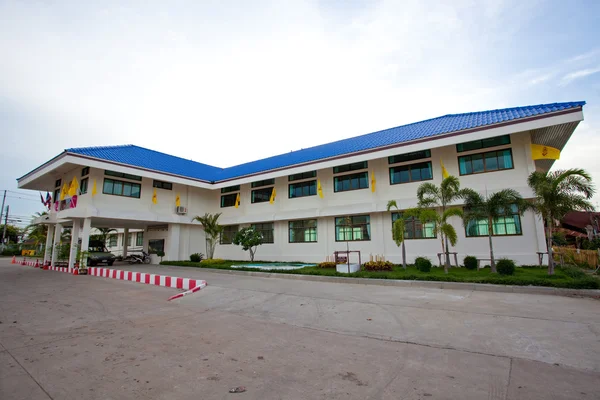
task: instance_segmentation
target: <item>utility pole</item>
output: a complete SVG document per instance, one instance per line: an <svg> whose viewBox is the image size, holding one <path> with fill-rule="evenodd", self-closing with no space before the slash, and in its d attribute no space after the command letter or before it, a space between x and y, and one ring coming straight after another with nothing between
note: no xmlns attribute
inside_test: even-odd
<svg viewBox="0 0 600 400"><path fill-rule="evenodd" d="M2 221L2 217L4 212L4 208L6 196L7 190L4 190L4 193L2 203L2 207L0 209L0 222Z"/></svg>
<svg viewBox="0 0 600 400"><path fill-rule="evenodd" d="M6 234L8 217L9 213L9 205L7 205L6 208L6 212L4 226L2 238L2 244L4 244Z"/></svg>

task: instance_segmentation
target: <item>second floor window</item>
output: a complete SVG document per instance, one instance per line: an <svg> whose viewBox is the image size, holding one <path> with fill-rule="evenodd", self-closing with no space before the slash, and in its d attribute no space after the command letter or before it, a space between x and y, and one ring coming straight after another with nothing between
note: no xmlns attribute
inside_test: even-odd
<svg viewBox="0 0 600 400"><path fill-rule="evenodd" d="M105 194L136 198L140 198L141 190L141 185L137 183L128 182L105 178L103 186L103 193Z"/></svg>
<svg viewBox="0 0 600 400"><path fill-rule="evenodd" d="M390 173L390 184L399 184L403 183L416 182L433 179L432 170L432 163L430 161L407 165L392 167L389 169Z"/></svg>
<svg viewBox="0 0 600 400"><path fill-rule="evenodd" d="M334 177L334 192L338 192L354 190L370 188L369 187L368 171L358 173Z"/></svg>
<svg viewBox="0 0 600 400"><path fill-rule="evenodd" d="M299 197L312 196L317 194L317 181L315 180L309 181L289 184L289 198L295 198Z"/></svg>
<svg viewBox="0 0 600 400"><path fill-rule="evenodd" d="M458 157L460 175L467 175L495 171L509 169L513 169L513 161L511 149L503 149L505 150L492 151L490 152L474 154Z"/></svg>

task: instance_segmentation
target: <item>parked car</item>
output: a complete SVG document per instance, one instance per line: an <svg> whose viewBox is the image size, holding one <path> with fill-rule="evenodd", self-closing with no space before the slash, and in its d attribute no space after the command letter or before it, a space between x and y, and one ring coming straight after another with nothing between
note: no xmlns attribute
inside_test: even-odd
<svg viewBox="0 0 600 400"><path fill-rule="evenodd" d="M113 253L109 252L105 245L102 241L90 240L89 244L88 253L88 266L94 266L100 264L107 264L108 266L112 266L117 257Z"/></svg>

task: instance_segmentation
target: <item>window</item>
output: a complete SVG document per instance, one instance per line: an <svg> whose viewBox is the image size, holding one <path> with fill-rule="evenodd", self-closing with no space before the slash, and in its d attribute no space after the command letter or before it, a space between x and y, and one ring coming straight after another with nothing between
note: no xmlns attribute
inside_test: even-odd
<svg viewBox="0 0 600 400"><path fill-rule="evenodd" d="M89 167L85 167L82 169L81 176L83 177L89 174L89 169L90 171Z"/></svg>
<svg viewBox="0 0 600 400"><path fill-rule="evenodd" d="M419 163L407 165L392 167L389 169L390 173L390 184L397 184L429 180L433 179L432 170L432 164L429 160L428 162Z"/></svg>
<svg viewBox="0 0 600 400"><path fill-rule="evenodd" d="M364 189L369 187L368 173L367 171L359 173L334 177L334 192L348 191L351 190Z"/></svg>
<svg viewBox="0 0 600 400"><path fill-rule="evenodd" d="M430 222L423 224L418 218L412 217L404 217L405 225L404 235L405 233L405 239L423 239L436 238L436 234L435 230L436 226L435 222ZM397 213L392 213L392 224L398 219L402 217L402 213Z"/></svg>
<svg viewBox="0 0 600 400"><path fill-rule="evenodd" d="M272 223L259 223L257 224L252 224L251 227L262 234L263 239L263 243L274 243L274 224Z"/></svg>
<svg viewBox="0 0 600 400"><path fill-rule="evenodd" d="M222 194L227 193L238 191L240 191L240 185L234 185L236 186L232 186L221 188L221 192Z"/></svg>
<svg viewBox="0 0 600 400"><path fill-rule="evenodd" d="M236 200L239 193L231 193L233 194L229 194L223 195L221 197L221 208L230 207L235 206Z"/></svg>
<svg viewBox="0 0 600 400"><path fill-rule="evenodd" d="M335 217L335 225L336 241L357 241L370 240L370 215L361 215L363 216L339 217Z"/></svg>
<svg viewBox="0 0 600 400"><path fill-rule="evenodd" d="M289 198L295 198L300 197L311 196L316 195L317 191L317 183L315 179L311 181L289 184Z"/></svg>
<svg viewBox="0 0 600 400"><path fill-rule="evenodd" d="M227 225L229 226L224 226L220 236L220 244L232 244L235 236L239 230L239 225Z"/></svg>
<svg viewBox="0 0 600 400"><path fill-rule="evenodd" d="M265 179L267 180L256 181L251 183L251 187L254 188L271 185L274 185L275 181L275 179Z"/></svg>
<svg viewBox="0 0 600 400"><path fill-rule="evenodd" d="M110 235L109 238L109 243L108 247L116 247L117 245L117 240L118 238L116 234L114 235Z"/></svg>
<svg viewBox="0 0 600 400"><path fill-rule="evenodd" d="M143 246L143 242L144 232L137 232L136 239L136 246Z"/></svg>
<svg viewBox="0 0 600 400"><path fill-rule="evenodd" d="M493 236L522 235L522 231L520 218L517 206L513 205L508 211L505 216L500 217L493 220L492 225L493 232L492 233ZM489 230L487 219L482 219L480 220L470 220L465 227L466 237L488 236Z"/></svg>
<svg viewBox="0 0 600 400"><path fill-rule="evenodd" d="M316 170L312 171L301 173L290 175L288 177L288 181L294 181L306 179L315 178L317 173Z"/></svg>
<svg viewBox="0 0 600 400"><path fill-rule="evenodd" d="M128 233L128 237L127 246L130 247L132 246L133 238L133 233Z"/></svg>
<svg viewBox="0 0 600 400"><path fill-rule="evenodd" d="M60 194L60 190L62 189L56 189L54 192L53 201L55 202L59 200Z"/></svg>
<svg viewBox="0 0 600 400"><path fill-rule="evenodd" d="M274 187L267 187L269 188L264 188L253 190L251 193L251 203L258 203L267 202L269 201L272 194L273 188Z"/></svg>
<svg viewBox="0 0 600 400"><path fill-rule="evenodd" d="M121 181L105 178L103 186L103 193L106 194L122 196L136 198L140 198L141 186L140 184L128 182Z"/></svg>
<svg viewBox="0 0 600 400"><path fill-rule="evenodd" d="M55 188L59 188L61 185L62 181L61 179L57 179L55 182Z"/></svg>
<svg viewBox="0 0 600 400"><path fill-rule="evenodd" d="M456 145L457 152L462 152L498 146L510 144L510 135L504 135L496 137L462 143Z"/></svg>
<svg viewBox="0 0 600 400"><path fill-rule="evenodd" d="M159 181L157 180L153 180L153 187L167 190L172 190L172 183L168 182Z"/></svg>
<svg viewBox="0 0 600 400"><path fill-rule="evenodd" d="M87 178L85 178L81 180L80 187L80 194L84 194L87 193L88 189L88 183L89 179Z"/></svg>
<svg viewBox="0 0 600 400"><path fill-rule="evenodd" d="M364 169L368 168L368 161L363 161L365 162L359 162L338 166L333 168L333 172L334 174L347 172Z"/></svg>
<svg viewBox="0 0 600 400"><path fill-rule="evenodd" d="M159 251L165 252L164 251L165 239L151 239L150 238L148 248L149 246L148 252L151 254L155 254Z"/></svg>
<svg viewBox="0 0 600 400"><path fill-rule="evenodd" d="M309 220L289 221L289 243L298 243L317 242L317 219L311 219Z"/></svg>
<svg viewBox="0 0 600 400"><path fill-rule="evenodd" d="M398 155L388 157L388 163L393 164L402 162L406 162L431 157L431 151L429 150L420 151L414 152Z"/></svg>
<svg viewBox="0 0 600 400"><path fill-rule="evenodd" d="M107 170L105 170L105 175L116 177L133 180L141 181L142 177L140 176L123 173Z"/></svg>
<svg viewBox="0 0 600 400"><path fill-rule="evenodd" d="M512 149L505 149L507 150L502 150L476 154L458 157L460 175L467 175L513 168Z"/></svg>

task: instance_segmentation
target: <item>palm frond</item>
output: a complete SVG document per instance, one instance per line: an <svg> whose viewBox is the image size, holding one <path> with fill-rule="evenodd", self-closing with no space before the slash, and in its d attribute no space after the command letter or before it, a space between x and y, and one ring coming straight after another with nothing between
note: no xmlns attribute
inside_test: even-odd
<svg viewBox="0 0 600 400"><path fill-rule="evenodd" d="M444 234L443 235L447 237L449 241L452 246L455 246L457 242L457 234L455 228L450 224L446 223L442 223L440 227L440 231Z"/></svg>
<svg viewBox="0 0 600 400"><path fill-rule="evenodd" d="M441 193L439 188L435 185L431 183L427 182L420 185L417 190L417 195L418 203L419 207L424 208L433 206L437 205L441 205L442 199Z"/></svg>
<svg viewBox="0 0 600 400"><path fill-rule="evenodd" d="M389 200L387 204L387 211L390 211L392 207L393 207L398 210L399 209L395 200Z"/></svg>
<svg viewBox="0 0 600 400"><path fill-rule="evenodd" d="M405 222L403 218L398 218L393 224L392 229L393 239L397 246L401 246L401 245L405 238L404 239L405 226Z"/></svg>
<svg viewBox="0 0 600 400"><path fill-rule="evenodd" d="M442 221L445 223L450 217L455 216L461 218L463 218L463 210L457 207L452 207L445 210L442 216Z"/></svg>

